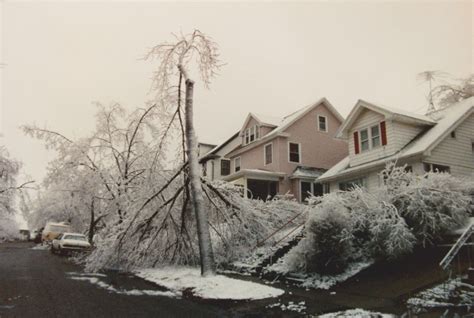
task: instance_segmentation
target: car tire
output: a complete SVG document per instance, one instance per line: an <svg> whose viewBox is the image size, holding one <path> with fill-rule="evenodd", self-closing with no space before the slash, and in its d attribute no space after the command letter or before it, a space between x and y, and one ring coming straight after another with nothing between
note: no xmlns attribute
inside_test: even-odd
<svg viewBox="0 0 474 318"><path fill-rule="evenodd" d="M64 253L62 249L61 250L61 246L59 246L58 249L58 251L57 251L59 255L62 255L60 256L64 255Z"/></svg>
<svg viewBox="0 0 474 318"><path fill-rule="evenodd" d="M50 248L50 252L53 254L55 254L55 250L53 244Z"/></svg>

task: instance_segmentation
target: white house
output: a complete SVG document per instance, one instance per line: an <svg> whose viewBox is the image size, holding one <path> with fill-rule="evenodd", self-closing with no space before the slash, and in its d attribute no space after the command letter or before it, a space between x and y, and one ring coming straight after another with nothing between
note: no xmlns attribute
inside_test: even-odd
<svg viewBox="0 0 474 318"><path fill-rule="evenodd" d="M226 154L237 147L241 142L239 135L239 131L225 141L218 145L211 148L212 145L200 143L199 146L199 162L202 168L202 175L210 180L220 180L226 176L231 175L231 163L230 159L226 157Z"/></svg>
<svg viewBox="0 0 474 318"><path fill-rule="evenodd" d="M379 173L389 161L394 161L399 165L407 165L407 169L420 174L430 171L448 172L457 177L474 178L474 96L448 108L432 112L426 115L420 115L359 100L338 131L337 136L348 141L349 155L321 176L318 181L328 184L330 192L349 189L355 184L366 187L369 191L378 187L383 181Z"/></svg>

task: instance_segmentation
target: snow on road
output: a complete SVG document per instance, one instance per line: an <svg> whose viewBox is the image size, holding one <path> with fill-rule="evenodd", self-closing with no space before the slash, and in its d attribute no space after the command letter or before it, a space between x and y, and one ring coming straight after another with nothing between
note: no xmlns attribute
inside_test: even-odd
<svg viewBox="0 0 474 318"><path fill-rule="evenodd" d="M68 274L70 279L75 280L82 281L86 281L110 292L125 295L141 296L145 295L150 296L161 296L177 298L181 297L181 293L177 293L170 291L146 290L136 289L130 290L126 290L118 289L111 285L99 279L102 277L106 277L107 276L102 274L88 273L80 273L70 272L66 274Z"/></svg>
<svg viewBox="0 0 474 318"><path fill-rule="evenodd" d="M192 289L192 295L206 299L221 299L244 300L253 300L277 297L285 293L283 290L255 283L231 278L221 275L202 277L199 268L187 267L165 267L161 268L147 269L138 270L134 274L139 277L169 289L174 292L181 292L188 289Z"/></svg>

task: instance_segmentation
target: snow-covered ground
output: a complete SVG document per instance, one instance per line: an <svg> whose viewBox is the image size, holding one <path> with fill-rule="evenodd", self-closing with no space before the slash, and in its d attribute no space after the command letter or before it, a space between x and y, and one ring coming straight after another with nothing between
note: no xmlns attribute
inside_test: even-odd
<svg viewBox="0 0 474 318"><path fill-rule="evenodd" d="M71 280L86 281L110 292L124 295L141 296L145 295L150 296L161 296L177 298L181 297L181 293L177 293L170 291L146 290L136 289L130 290L126 290L118 289L111 285L99 279L107 276L106 275L97 273L80 273L70 272L67 274Z"/></svg>
<svg viewBox="0 0 474 318"><path fill-rule="evenodd" d="M30 249L37 250L47 250L49 249L49 245L43 244L45 245L41 244L37 244L39 245L36 245Z"/></svg>
<svg viewBox="0 0 474 318"><path fill-rule="evenodd" d="M274 308L278 307L279 308L283 311L294 311L303 314L307 313L304 311L307 309L305 300L297 303L291 301L286 304L279 302L265 306L268 308Z"/></svg>
<svg viewBox="0 0 474 318"><path fill-rule="evenodd" d="M407 305L415 309L420 308L452 307L465 306L474 306L474 286L463 282L460 277L452 279L428 289L420 292L408 300Z"/></svg>
<svg viewBox="0 0 474 318"><path fill-rule="evenodd" d="M283 290L251 282L231 278L221 275L202 277L199 268L189 267L165 267L161 268L145 269L134 271L135 275L158 285L166 288L175 293L181 293L185 290L190 289L194 296L206 299L221 299L244 300L253 300L277 297L285 293Z"/></svg>
<svg viewBox="0 0 474 318"><path fill-rule="evenodd" d="M325 290L330 288L337 284L342 282L348 279L374 263L370 261L366 261L364 262L359 262L349 265L347 269L343 273L335 275L321 275L316 273L308 274L292 274L291 277L298 283L297 285L304 288L325 289ZM287 275L289 272L288 266L283 257L280 261L274 264L270 267L268 269L275 272Z"/></svg>
<svg viewBox="0 0 474 318"><path fill-rule="evenodd" d="M394 315L390 314L386 314L377 312L373 312L361 309L351 309L349 310L343 311L321 315L318 317L323 318L348 317L359 318L388 318L397 317Z"/></svg>

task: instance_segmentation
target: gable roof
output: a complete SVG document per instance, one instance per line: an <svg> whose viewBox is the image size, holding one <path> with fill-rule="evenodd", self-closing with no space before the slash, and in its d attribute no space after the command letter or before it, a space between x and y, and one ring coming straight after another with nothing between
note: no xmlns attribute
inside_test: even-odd
<svg viewBox="0 0 474 318"><path fill-rule="evenodd" d="M278 124L274 129L260 139L247 145L238 147L231 152L245 148L250 149L279 135L284 134L284 131L319 105L324 104L327 108L341 123L344 119L334 106L324 97L314 103L306 106L282 118ZM250 119L250 118L254 118L258 121L257 117L253 113L249 113L243 127L240 132L240 135Z"/></svg>
<svg viewBox="0 0 474 318"><path fill-rule="evenodd" d="M387 120L391 119L396 121L403 122L410 124L426 125L430 126L435 124L436 122L432 119L425 115L422 115L399 109L369 102L359 99L344 122L339 129L336 135L337 138L346 138L348 131L352 126L362 112L363 110L367 109L384 115Z"/></svg>
<svg viewBox="0 0 474 318"><path fill-rule="evenodd" d="M365 170L381 165L391 161L411 157L422 154L429 155L431 151L465 120L472 114L474 114L474 96L446 108L431 113L425 116L431 119L435 124L427 130L421 133L413 140L398 152L390 156L356 166L350 168L350 161L349 156L342 160L330 169L318 179L322 181L332 179L358 171Z"/></svg>
<svg viewBox="0 0 474 318"><path fill-rule="evenodd" d="M214 158L218 157L218 155L216 155L217 152L234 140L234 139L239 137L239 132L236 132L235 134L222 143L216 146L207 153L203 155L203 156L199 158L199 162L201 163Z"/></svg>

